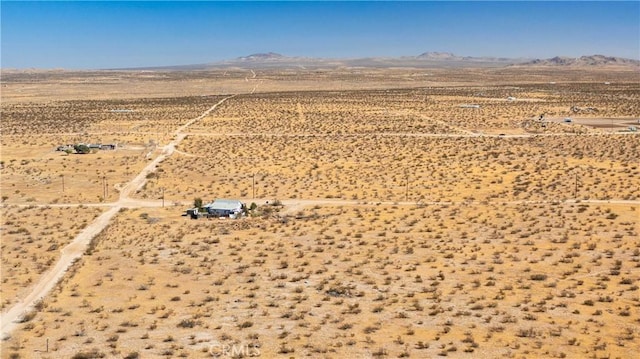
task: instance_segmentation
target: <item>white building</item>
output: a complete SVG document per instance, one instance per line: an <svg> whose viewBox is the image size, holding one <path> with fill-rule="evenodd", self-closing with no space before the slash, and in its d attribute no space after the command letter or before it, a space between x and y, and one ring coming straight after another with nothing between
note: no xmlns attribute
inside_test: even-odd
<svg viewBox="0 0 640 359"><path fill-rule="evenodd" d="M217 199L212 202L203 206L203 208L208 214L220 217L230 217L234 218L243 212L245 205L238 200L226 199Z"/></svg>

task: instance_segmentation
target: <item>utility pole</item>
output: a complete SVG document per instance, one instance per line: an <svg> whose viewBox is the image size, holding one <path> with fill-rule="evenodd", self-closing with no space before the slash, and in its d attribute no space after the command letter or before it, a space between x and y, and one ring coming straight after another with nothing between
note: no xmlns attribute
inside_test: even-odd
<svg viewBox="0 0 640 359"><path fill-rule="evenodd" d="M405 201L408 201L409 189L409 178L407 173L406 176L406 186Z"/></svg>
<svg viewBox="0 0 640 359"><path fill-rule="evenodd" d="M252 190L253 188L253 199L255 199L255 173L253 173Z"/></svg>
<svg viewBox="0 0 640 359"><path fill-rule="evenodd" d="M574 194L574 198L577 199L578 180L578 175L576 172L575 177L575 181Z"/></svg>
<svg viewBox="0 0 640 359"><path fill-rule="evenodd" d="M61 175L62 181L62 191L64 194L65 190L64 175Z"/></svg>
<svg viewBox="0 0 640 359"><path fill-rule="evenodd" d="M103 201L106 200L106 177L104 176L102 177L103 183Z"/></svg>

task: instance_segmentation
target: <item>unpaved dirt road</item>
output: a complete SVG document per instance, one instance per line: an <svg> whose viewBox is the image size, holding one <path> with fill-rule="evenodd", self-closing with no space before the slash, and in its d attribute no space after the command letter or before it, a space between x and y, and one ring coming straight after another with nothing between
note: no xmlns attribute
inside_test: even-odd
<svg viewBox="0 0 640 359"><path fill-rule="evenodd" d="M189 134L185 130L194 123L210 114L221 104L235 95L224 98L199 116L190 120L175 131L175 139L162 148L162 153L152 161L133 179L122 188L118 202L106 204L91 204L87 206L111 207L88 226L68 245L62 249L60 258L53 268L44 274L31 289L28 295L23 298L0 317L2 328L2 340L9 338L11 333L20 323L22 317L34 309L38 302L44 298L64 276L69 267L84 254L93 238L102 231L121 208L160 207L162 202L158 201L129 198L145 184L147 175L155 170L157 165L176 152L176 146ZM285 208L279 215L293 215L306 207L318 205L345 205L349 206L379 204L384 205L401 205L406 206L451 204L456 202L418 202L362 201L338 199L285 199L281 201ZM385 133L379 135L392 136L440 137L477 137L484 136L491 137L524 138L540 136L576 136L576 134L528 134L506 135L477 134L467 132L460 134L429 134ZM580 200L581 203L604 203L624 205L639 205L640 201L634 200ZM568 200L530 201L508 201L503 203L517 204L526 203L575 203L579 201ZM237 134L215 134L197 133L197 135L226 136L243 136L266 135L241 133ZM310 134L268 134L274 136L307 136ZM45 204L52 207L75 206L80 204ZM263 202L267 199L247 199L247 201Z"/></svg>
<svg viewBox="0 0 640 359"><path fill-rule="evenodd" d="M140 173L123 188L118 201L111 204L111 208L98 217L94 221L78 234L75 239L61 250L61 256L53 268L43 274L35 285L31 288L29 293L0 317L3 341L9 338L11 333L20 323L25 315L34 310L37 303L45 297L65 275L69 267L83 255L94 237L102 231L121 208L133 206L139 201L128 197L144 185L147 174L155 170L157 165L173 153L176 146L187 136L181 132L195 122L205 117L233 95L225 98L214 105L199 116L189 121L175 131L176 138L164 147L161 154L147 165ZM146 201L140 201L144 205Z"/></svg>
<svg viewBox="0 0 640 359"><path fill-rule="evenodd" d="M46 296L64 276L68 268L78 259L83 255L92 239L106 227L114 216L120 210L120 206L115 206L110 209L99 216L92 223L79 233L77 237L69 244L62 249L60 258L53 268L46 272L39 280L28 295L2 315L2 340L9 338L11 332L18 326L21 321L23 316L33 310L36 304Z"/></svg>

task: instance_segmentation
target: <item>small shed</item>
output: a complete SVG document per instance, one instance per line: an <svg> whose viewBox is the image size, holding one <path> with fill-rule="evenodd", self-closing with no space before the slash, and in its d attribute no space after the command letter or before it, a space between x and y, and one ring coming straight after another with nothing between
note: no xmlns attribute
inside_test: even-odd
<svg viewBox="0 0 640 359"><path fill-rule="evenodd" d="M223 217L230 217L234 218L243 212L245 205L238 200L228 199L217 199L212 202L203 206L203 209L209 214L214 216Z"/></svg>
<svg viewBox="0 0 640 359"><path fill-rule="evenodd" d="M197 219L199 217L199 213L198 208L191 208L186 211L185 215L189 216L193 219Z"/></svg>

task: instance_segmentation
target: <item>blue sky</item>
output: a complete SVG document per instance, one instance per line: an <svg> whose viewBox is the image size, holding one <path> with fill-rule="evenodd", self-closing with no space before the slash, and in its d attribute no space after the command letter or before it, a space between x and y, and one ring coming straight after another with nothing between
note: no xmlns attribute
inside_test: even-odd
<svg viewBox="0 0 640 359"><path fill-rule="evenodd" d="M428 51L452 52L457 55L544 58L556 56L577 56L597 54L640 59L640 1L591 2L489 1L381 2L192 2L180 1L146 2L113 1L101 2L23 2L2 0L0 4L1 18L1 67L6 68L51 68L90 69L195 64L213 62L263 52L275 52L288 56L336 58L351 58L377 56L413 56Z"/></svg>

